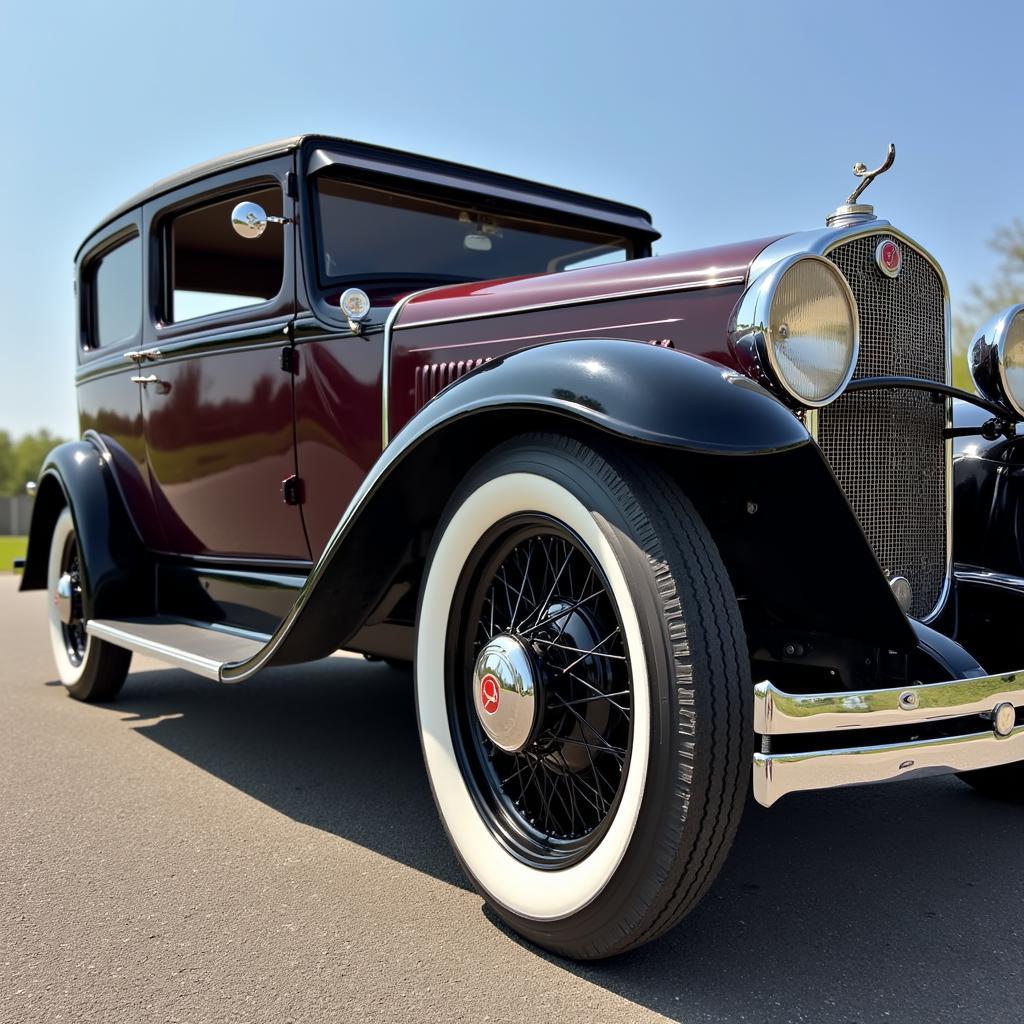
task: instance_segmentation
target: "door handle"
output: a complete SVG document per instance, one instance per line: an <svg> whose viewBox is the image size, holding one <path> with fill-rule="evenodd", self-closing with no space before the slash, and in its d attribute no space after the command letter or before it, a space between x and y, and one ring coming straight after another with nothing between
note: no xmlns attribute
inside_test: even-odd
<svg viewBox="0 0 1024 1024"><path fill-rule="evenodd" d="M138 363L142 362L143 358L143 353L140 351L129 351L124 353L124 358L131 361Z"/></svg>
<svg viewBox="0 0 1024 1024"><path fill-rule="evenodd" d="M147 360L154 361L160 359L162 354L159 348L152 348L151 349L130 351L124 353L124 358L138 364Z"/></svg>
<svg viewBox="0 0 1024 1024"><path fill-rule="evenodd" d="M157 385L157 393L162 395L169 393L171 389L171 385L168 381L161 379L154 374L146 376L134 376L130 378L131 382L140 384L144 386L151 384Z"/></svg>

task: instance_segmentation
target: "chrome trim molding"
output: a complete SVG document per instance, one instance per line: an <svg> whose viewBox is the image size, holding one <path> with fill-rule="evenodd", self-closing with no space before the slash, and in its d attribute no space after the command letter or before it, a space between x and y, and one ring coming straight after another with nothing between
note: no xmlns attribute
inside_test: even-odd
<svg viewBox="0 0 1024 1024"><path fill-rule="evenodd" d="M823 751L805 754L753 755L753 785L755 800L764 807L770 807L782 797L790 793L971 771L1024 760L1024 726L1017 726L1007 737L999 737L992 731L969 735L888 745Z"/></svg>
<svg viewBox="0 0 1024 1024"><path fill-rule="evenodd" d="M730 273L729 276L717 276L698 279L691 282L681 282L661 287L592 294L576 298L502 308L485 312L443 317L401 325L395 329L412 329L420 327L433 326L470 320L479 320L514 314L548 310L554 308L582 305L614 300L740 284L744 284L748 278L743 274Z"/></svg>
<svg viewBox="0 0 1024 1024"><path fill-rule="evenodd" d="M922 725L959 719L990 721L988 729L957 736L812 750L786 753L755 753L752 761L754 796L766 808L788 793L980 769L1024 760L1024 725L1014 726L1018 708L1024 707L1024 672L868 691L796 695L783 693L767 681L754 687L754 730L763 737L840 733L856 730Z"/></svg>
<svg viewBox="0 0 1024 1024"><path fill-rule="evenodd" d="M389 424L390 410L391 375L391 360L393 333L396 321L401 311L410 300L434 289L429 288L409 293L398 300L392 308L385 321L383 334L382 373L382 450L388 446L390 439L390 428Z"/></svg>
<svg viewBox="0 0 1024 1024"><path fill-rule="evenodd" d="M816 733L834 730L871 728L929 723L974 714L987 714L999 703L1008 702L1017 707L1024 707L1024 673L1019 673L858 692L845 691L810 695L792 695L779 690L769 681L755 685L754 732L768 736Z"/></svg>
<svg viewBox="0 0 1024 1024"><path fill-rule="evenodd" d="M86 625L87 634L109 642L116 646L146 655L214 681L220 681L221 662L174 647L140 637L104 621L90 620Z"/></svg>
<svg viewBox="0 0 1024 1024"><path fill-rule="evenodd" d="M1009 574L994 571L975 566L961 565L954 568L954 575L956 580L963 583L983 585L1010 591L1024 596L1024 578Z"/></svg>

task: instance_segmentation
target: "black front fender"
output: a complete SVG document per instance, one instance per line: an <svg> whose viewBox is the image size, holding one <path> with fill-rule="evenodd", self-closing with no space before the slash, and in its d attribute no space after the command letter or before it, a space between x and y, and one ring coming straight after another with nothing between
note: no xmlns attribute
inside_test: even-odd
<svg viewBox="0 0 1024 1024"><path fill-rule="evenodd" d="M390 443L351 502L294 605L264 649L249 661L224 667L224 681L241 681L266 666L324 657L382 618L403 597L415 596L430 536L449 496L469 467L495 445L518 434L541 430L604 435L610 443L634 445L671 471L708 519L735 526L736 551L722 549L731 572L811 629L833 624L892 646L912 646L913 638L857 522L820 451L794 414L755 383L716 364L679 352L633 342L603 339L561 342L521 351L494 361L450 385L416 415ZM760 545L751 542L758 528L764 531ZM762 518L748 518L749 507Z"/></svg>
<svg viewBox="0 0 1024 1024"><path fill-rule="evenodd" d="M80 549L85 580L84 609L87 618L102 617L145 616L155 613L152 559L143 546L128 515L107 458L89 439L61 444L51 451L44 461L37 484L25 567L20 590L44 589L47 585L50 541L56 521L65 505L70 508Z"/></svg>

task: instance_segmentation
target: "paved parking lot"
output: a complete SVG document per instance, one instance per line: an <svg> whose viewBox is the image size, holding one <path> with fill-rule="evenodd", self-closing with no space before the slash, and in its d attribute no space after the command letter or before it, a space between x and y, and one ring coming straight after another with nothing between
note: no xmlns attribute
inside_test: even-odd
<svg viewBox="0 0 1024 1024"><path fill-rule="evenodd" d="M311 667L277 670L239 687L225 687L139 659L118 704L87 707L68 698L53 678L41 594L17 595L15 577L0 579L0 1022L234 1021L493 1021L868 1022L1019 1022L1024 1001L1024 810L986 801L952 778L786 799L770 812L750 806L733 856L709 898L678 930L656 944L612 962L582 966L555 959L523 944L497 924L462 878L434 812L421 761L409 678L380 665L339 657Z"/></svg>

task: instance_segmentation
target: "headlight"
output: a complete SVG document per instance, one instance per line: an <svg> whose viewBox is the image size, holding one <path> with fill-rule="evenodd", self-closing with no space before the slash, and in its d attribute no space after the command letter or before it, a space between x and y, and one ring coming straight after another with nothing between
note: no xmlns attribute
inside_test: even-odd
<svg viewBox="0 0 1024 1024"><path fill-rule="evenodd" d="M1007 309L988 322L974 337L968 351L968 360L972 378L982 395L992 401L1010 405L1020 416L1024 417L1024 304L1018 304Z"/></svg>
<svg viewBox="0 0 1024 1024"><path fill-rule="evenodd" d="M859 347L859 320L856 302L848 283L832 263L818 256L797 255L778 262L751 284L738 303L730 325L730 340L747 374L803 406L816 407L828 404L840 395L848 383L856 365Z"/></svg>

